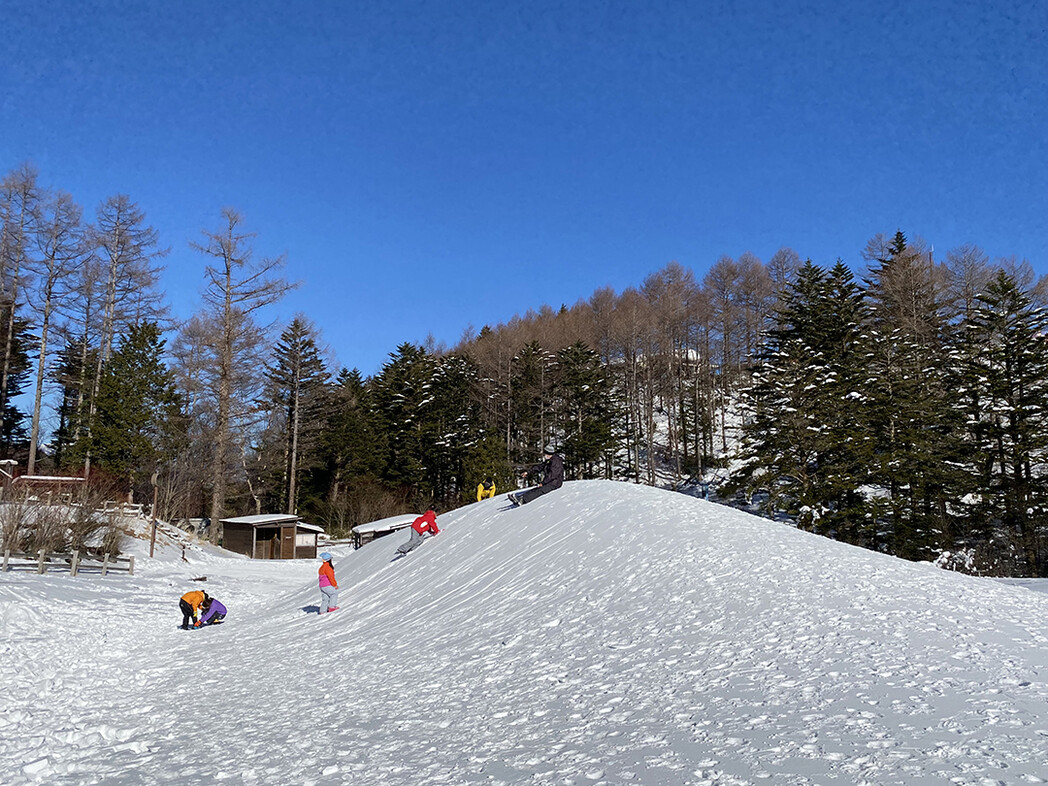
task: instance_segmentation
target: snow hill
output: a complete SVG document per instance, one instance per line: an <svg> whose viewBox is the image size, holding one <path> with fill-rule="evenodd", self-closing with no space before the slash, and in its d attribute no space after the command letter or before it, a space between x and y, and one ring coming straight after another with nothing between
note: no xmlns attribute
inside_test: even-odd
<svg viewBox="0 0 1048 786"><path fill-rule="evenodd" d="M463 784L959 784L1044 783L1048 776L1048 596L1024 586L965 576L864 551L680 494L618 482L575 482L521 509L496 498L438 517L443 532L404 559L390 561L403 532L358 550L334 549L342 611L317 617L316 561L260 562L197 548L185 564L170 546L158 560L141 559L135 576L0 575L0 784L389 784L447 786ZM180 594L202 586L229 606L230 618L220 627L183 633L177 603Z"/></svg>

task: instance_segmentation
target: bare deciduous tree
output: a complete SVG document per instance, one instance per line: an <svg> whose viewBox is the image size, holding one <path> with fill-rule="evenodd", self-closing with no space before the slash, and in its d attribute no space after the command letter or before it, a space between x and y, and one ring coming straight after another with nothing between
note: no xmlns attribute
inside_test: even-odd
<svg viewBox="0 0 1048 786"><path fill-rule="evenodd" d="M100 254L104 272L104 293L102 297L99 343L86 428L88 442L95 413L95 403L105 364L112 353L114 339L122 326L147 320L160 321L164 312L157 286L162 268L155 263L168 252L157 247L158 236L154 228L145 224L145 215L127 195L120 194L104 201L98 210L93 242ZM85 455L84 478L90 475L91 456L89 448Z"/></svg>
<svg viewBox="0 0 1048 786"><path fill-rule="evenodd" d="M37 368L27 473L34 474L40 433L42 398L49 351L48 341L56 311L64 303L72 277L84 260L84 242L81 224L81 210L68 193L60 192L47 199L41 210L37 232L38 258L30 261L31 268L35 274L36 286L29 291L27 299L35 314L38 333L37 354Z"/></svg>
<svg viewBox="0 0 1048 786"><path fill-rule="evenodd" d="M0 306L7 321L4 344L0 361L0 434L3 433L13 355L17 307L32 236L36 225L41 194L37 183L38 173L31 165L24 164L0 180L0 273Z"/></svg>
<svg viewBox="0 0 1048 786"><path fill-rule="evenodd" d="M206 242L192 244L194 248L213 260L206 266L204 300L220 331L216 339L215 420L215 454L212 468L211 517L213 538L220 537L219 526L225 501L226 477L230 454L232 411L238 366L244 359L245 352L258 352L258 334L252 315L260 309L277 301L293 286L278 274L285 264L284 256L254 262L251 241L255 234L241 230L243 219L237 211L227 208L222 211L223 227L217 232L203 232Z"/></svg>

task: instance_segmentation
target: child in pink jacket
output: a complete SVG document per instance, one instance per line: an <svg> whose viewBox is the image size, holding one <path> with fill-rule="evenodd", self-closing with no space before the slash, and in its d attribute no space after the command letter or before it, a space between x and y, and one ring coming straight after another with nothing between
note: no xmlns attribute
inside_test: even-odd
<svg viewBox="0 0 1048 786"><path fill-rule="evenodd" d="M338 588L333 569L332 556L328 551L319 555L323 562L319 569L319 587L321 594L321 599L319 607L319 613L331 612L338 609Z"/></svg>

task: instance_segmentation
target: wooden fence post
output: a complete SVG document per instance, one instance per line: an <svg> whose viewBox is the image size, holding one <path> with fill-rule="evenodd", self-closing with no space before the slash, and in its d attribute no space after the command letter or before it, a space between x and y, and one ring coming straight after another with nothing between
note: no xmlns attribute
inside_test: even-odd
<svg viewBox="0 0 1048 786"><path fill-rule="evenodd" d="M79 551L75 549L72 553L71 566L70 570L73 577L77 576L78 571Z"/></svg>
<svg viewBox="0 0 1048 786"><path fill-rule="evenodd" d="M134 566L135 558L132 554L129 558L129 576L133 576L134 570Z"/></svg>
<svg viewBox="0 0 1048 786"><path fill-rule="evenodd" d="M46 554L46 550L42 548L39 552L38 561L38 574L44 574L46 570L45 562Z"/></svg>
<svg viewBox="0 0 1048 786"><path fill-rule="evenodd" d="M5 549L3 555L2 572L7 572L9 559L11 553L10 549Z"/></svg>
<svg viewBox="0 0 1048 786"><path fill-rule="evenodd" d="M110 556L107 552L104 557L101 574L103 577L107 575L108 568Z"/></svg>

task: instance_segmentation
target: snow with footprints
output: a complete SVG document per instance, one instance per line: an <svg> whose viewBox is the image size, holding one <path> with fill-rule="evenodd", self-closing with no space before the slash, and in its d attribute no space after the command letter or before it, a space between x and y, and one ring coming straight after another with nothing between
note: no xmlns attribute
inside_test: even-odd
<svg viewBox="0 0 1048 786"><path fill-rule="evenodd" d="M253 561L197 545L182 563L180 550L167 545L150 561L139 540L135 576L0 574L0 784L362 784L410 786L620 784L1015 784L1048 782L1048 596L1045 584L970 577L854 548L685 495L624 483L581 480L514 510L502 495L438 517L442 533L403 559L392 560L403 531L354 551L347 546L332 547L342 610L318 617L317 561ZM178 597L200 587L222 600L231 612L224 625L192 632L179 631Z"/></svg>

